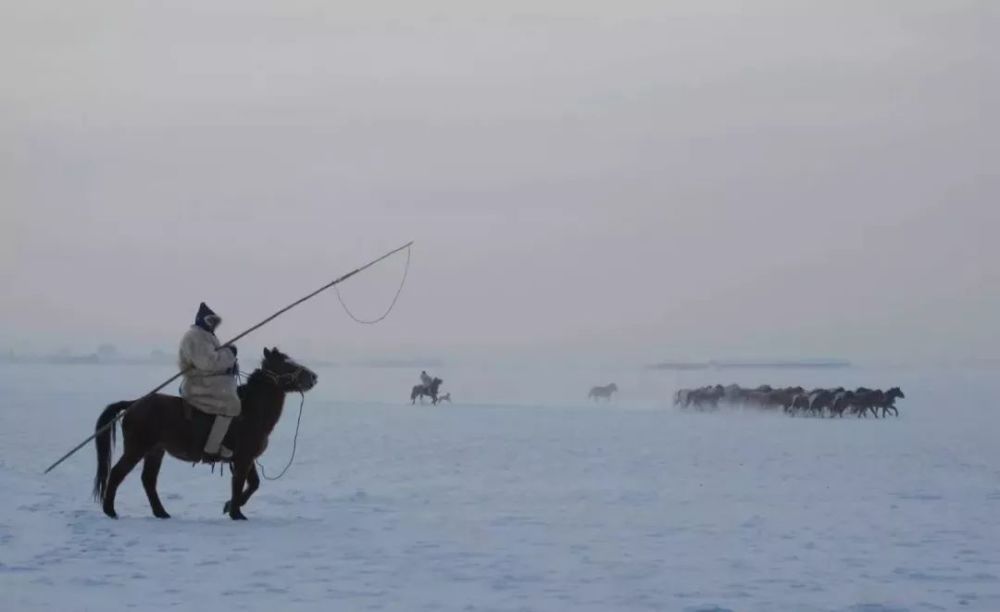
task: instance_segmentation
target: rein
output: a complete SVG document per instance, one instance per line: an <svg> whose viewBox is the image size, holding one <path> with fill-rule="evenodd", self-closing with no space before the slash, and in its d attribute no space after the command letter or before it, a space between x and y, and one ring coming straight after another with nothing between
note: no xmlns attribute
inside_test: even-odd
<svg viewBox="0 0 1000 612"><path fill-rule="evenodd" d="M264 466L256 459L254 460L261 473L262 478L269 481L275 481L280 479L284 476L291 466L294 460L297 448L297 440L299 433L304 404L304 392L299 390L301 400L293 441L293 446L289 460L279 474L273 477L267 475ZM290 382L295 380L303 370L301 366L294 371L289 373L279 375L263 368L259 371L266 376L277 385L282 381L286 379Z"/></svg>
<svg viewBox="0 0 1000 612"><path fill-rule="evenodd" d="M284 476L293 463L297 447L297 442L304 404L304 393L300 392L301 399L299 412L296 425L295 433L293 439L293 446L291 454L287 464L277 476L271 477L267 475L263 465L259 461L255 459L255 463L260 470L262 478L266 480L273 481L278 480Z"/></svg>
<svg viewBox="0 0 1000 612"><path fill-rule="evenodd" d="M406 262L400 284L393 298L385 312L379 316L373 319L362 319L356 316L349 308L341 295L339 287L334 287L337 298L341 305L344 311L354 322L365 325L373 325L382 321L387 318L394 308L406 283L410 266L411 252L411 245L405 247L407 255Z"/></svg>

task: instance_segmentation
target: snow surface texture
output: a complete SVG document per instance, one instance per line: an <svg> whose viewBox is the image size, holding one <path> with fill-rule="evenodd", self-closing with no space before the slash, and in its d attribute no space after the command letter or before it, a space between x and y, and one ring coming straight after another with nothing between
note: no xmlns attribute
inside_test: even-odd
<svg viewBox="0 0 1000 612"><path fill-rule="evenodd" d="M119 521L108 520L89 498L95 453L90 446L46 477L43 468L90 432L102 406L153 386L172 372L151 367L0 367L0 610L308 610L795 611L1000 610L1000 417L995 405L1000 389L995 371L833 370L826 371L588 372L452 370L440 372L456 404L410 408L407 398L417 372L327 368L307 400L297 461L283 481L265 482L245 510L250 522L234 523L221 513L229 482L203 469L168 459L160 479L160 493L173 520L152 518L135 469L118 492ZM753 413L685 414L668 406L675 387L714 383L903 386L899 420L786 418ZM298 401L293 396L264 461L275 472L288 457ZM587 389L614 380L623 391L609 405L586 402Z"/></svg>

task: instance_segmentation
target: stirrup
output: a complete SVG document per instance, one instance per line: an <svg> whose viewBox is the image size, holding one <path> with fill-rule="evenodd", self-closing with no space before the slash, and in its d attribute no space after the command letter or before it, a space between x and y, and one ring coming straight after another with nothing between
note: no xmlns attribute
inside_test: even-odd
<svg viewBox="0 0 1000 612"><path fill-rule="evenodd" d="M233 456L233 452L224 446L220 446L219 453L214 454L203 451L202 461L207 463L228 462L232 460Z"/></svg>

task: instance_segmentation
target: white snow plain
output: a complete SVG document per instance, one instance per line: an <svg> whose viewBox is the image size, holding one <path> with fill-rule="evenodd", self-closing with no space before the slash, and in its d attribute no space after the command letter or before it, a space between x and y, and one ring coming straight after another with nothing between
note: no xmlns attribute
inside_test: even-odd
<svg viewBox="0 0 1000 612"><path fill-rule="evenodd" d="M88 434L104 404L138 395L171 374L170 368L0 365L0 610L140 610L641 611L805 611L1000 610L1000 431L998 371L985 369L868 369L651 372L638 369L586 370L455 368L441 371L454 405L410 407L407 396L418 372L389 369L320 368L320 385L307 396L297 460L284 480L265 483L245 509L249 522L232 522L222 512L229 480L175 460L165 462L158 488L172 520L153 519L135 469L119 490L117 522L106 518L89 496L95 461L91 445L46 477L41 470ZM790 418L753 412L681 413L669 405L676 387L713 383L902 386L901 418L880 420ZM291 396L263 463L276 472L288 457L299 399ZM586 403L588 388L614 380L623 391L609 404Z"/></svg>

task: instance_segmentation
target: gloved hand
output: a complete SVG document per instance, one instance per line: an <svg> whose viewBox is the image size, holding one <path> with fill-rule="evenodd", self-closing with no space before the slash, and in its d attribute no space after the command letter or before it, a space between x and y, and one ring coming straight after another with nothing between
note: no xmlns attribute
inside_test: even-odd
<svg viewBox="0 0 1000 612"><path fill-rule="evenodd" d="M227 372L227 374L232 375L234 376L239 374L239 364L237 360L233 365Z"/></svg>

